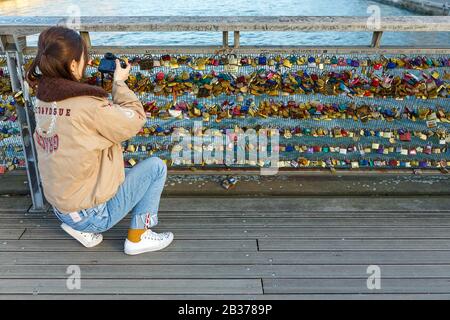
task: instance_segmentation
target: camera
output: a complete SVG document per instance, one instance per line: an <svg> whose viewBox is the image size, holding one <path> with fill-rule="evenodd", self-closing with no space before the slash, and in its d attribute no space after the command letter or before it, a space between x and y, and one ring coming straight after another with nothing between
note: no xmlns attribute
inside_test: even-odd
<svg viewBox="0 0 450 320"><path fill-rule="evenodd" d="M108 52L104 56L100 61L98 68L98 71L102 73L114 73L116 65L115 60L119 59L121 67L126 69L127 65L127 64L124 60L117 57L113 54Z"/></svg>

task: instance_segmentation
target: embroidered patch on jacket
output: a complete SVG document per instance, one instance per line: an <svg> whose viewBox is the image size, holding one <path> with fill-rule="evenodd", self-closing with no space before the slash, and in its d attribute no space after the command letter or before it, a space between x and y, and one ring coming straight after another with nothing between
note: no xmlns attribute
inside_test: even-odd
<svg viewBox="0 0 450 320"><path fill-rule="evenodd" d="M58 149L59 145L59 138L57 134L55 134L49 137L45 137L40 135L36 132L35 133L35 138L36 142L46 153L50 153L54 152Z"/></svg>

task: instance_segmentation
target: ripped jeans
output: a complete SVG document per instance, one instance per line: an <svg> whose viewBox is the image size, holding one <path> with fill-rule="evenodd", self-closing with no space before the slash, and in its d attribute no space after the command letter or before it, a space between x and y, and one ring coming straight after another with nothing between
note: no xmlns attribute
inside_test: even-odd
<svg viewBox="0 0 450 320"><path fill-rule="evenodd" d="M119 186L115 195L107 201L95 207L90 208L66 214L58 211L56 207L52 207L58 219L76 230L91 233L101 233L111 228L126 216L130 211L131 217L130 229L141 229L153 227L158 223L158 216L157 216L161 194L163 190L167 174L167 168L164 162L160 159L156 157L150 157L140 162L131 168L125 168L125 181Z"/></svg>

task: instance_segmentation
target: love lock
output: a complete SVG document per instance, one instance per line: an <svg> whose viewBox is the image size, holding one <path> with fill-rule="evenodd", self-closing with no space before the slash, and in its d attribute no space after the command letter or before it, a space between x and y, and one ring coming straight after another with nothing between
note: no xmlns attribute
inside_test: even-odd
<svg viewBox="0 0 450 320"><path fill-rule="evenodd" d="M223 180L222 179L221 185L224 189L228 190L234 188L237 183L237 179L233 177L230 177Z"/></svg>

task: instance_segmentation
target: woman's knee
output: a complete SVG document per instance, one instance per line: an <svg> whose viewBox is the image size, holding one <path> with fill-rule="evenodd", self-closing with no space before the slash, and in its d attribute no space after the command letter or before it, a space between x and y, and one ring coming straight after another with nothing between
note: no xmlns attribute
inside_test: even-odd
<svg viewBox="0 0 450 320"><path fill-rule="evenodd" d="M158 157L151 157L145 160L145 161L149 167L149 169L159 177L165 177L167 173L167 167L164 161Z"/></svg>

